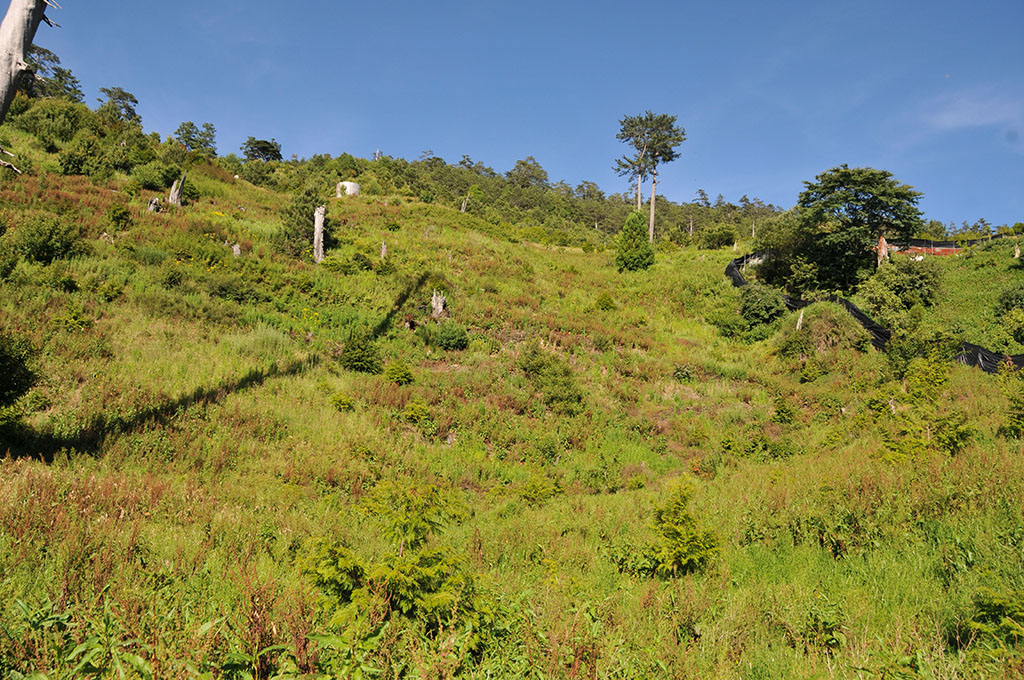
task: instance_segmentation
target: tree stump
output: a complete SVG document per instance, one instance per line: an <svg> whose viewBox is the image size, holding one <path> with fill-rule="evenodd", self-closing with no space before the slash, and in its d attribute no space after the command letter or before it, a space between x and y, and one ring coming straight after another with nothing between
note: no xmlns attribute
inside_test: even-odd
<svg viewBox="0 0 1024 680"><path fill-rule="evenodd" d="M382 240L380 255L381 260L385 260L387 255L387 247L385 241Z"/></svg>
<svg viewBox="0 0 1024 680"><path fill-rule="evenodd" d="M157 196L150 199L147 207L147 211L155 213L160 211L160 200Z"/></svg>

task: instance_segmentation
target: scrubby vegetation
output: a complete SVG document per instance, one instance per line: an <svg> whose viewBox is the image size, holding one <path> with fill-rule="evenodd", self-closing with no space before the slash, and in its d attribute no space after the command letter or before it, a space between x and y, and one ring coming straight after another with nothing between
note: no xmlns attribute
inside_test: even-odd
<svg viewBox="0 0 1024 680"><path fill-rule="evenodd" d="M552 183L530 158L503 176L473 161L330 158L283 161L268 141L267 158L216 157L206 141L159 140L142 134L127 94L114 88L97 112L71 100L20 98L0 133L20 155L25 175L0 174L0 451L0 677L616 677L1011 677L1023 664L1020 575L1024 569L1024 379L1010 367L994 376L952 362L945 348L962 339L1016 353L1023 272L1008 241L972 248L953 258L892 263L842 276L858 303L901 331L889 353L878 352L843 307L825 301L788 312L780 289L811 294L837 287L813 278L825 260L763 263L757 284L738 292L721 273L755 216L785 226L794 218L753 200L658 204L657 243L641 267L621 266L616 236L631 211L630 200ZM318 266L307 253L314 206L328 205L328 253ZM146 210L185 169L194 192L185 206ZM331 198L339 179L356 179L366 190L360 197ZM438 320L429 305L435 289L449 302Z"/></svg>

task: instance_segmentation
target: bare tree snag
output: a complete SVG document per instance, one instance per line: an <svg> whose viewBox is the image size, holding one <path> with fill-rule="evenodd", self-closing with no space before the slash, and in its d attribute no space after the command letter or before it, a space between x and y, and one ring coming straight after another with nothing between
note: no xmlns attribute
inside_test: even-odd
<svg viewBox="0 0 1024 680"><path fill-rule="evenodd" d="M461 205L460 212L465 213L467 208L469 197L468 195L464 197L464 198Z"/></svg>
<svg viewBox="0 0 1024 680"><path fill-rule="evenodd" d="M380 257L382 261L386 259L387 253L387 248L386 244L384 240L382 240L380 255Z"/></svg>
<svg viewBox="0 0 1024 680"><path fill-rule="evenodd" d="M431 304L431 317L436 320L441 318L445 315L446 309L446 297L435 289L432 293Z"/></svg>
<svg viewBox="0 0 1024 680"><path fill-rule="evenodd" d="M157 196L150 199L147 207L147 211L155 213L160 211L160 200Z"/></svg>
<svg viewBox="0 0 1024 680"><path fill-rule="evenodd" d="M654 231L655 209L655 202L657 179L657 171L655 167L652 173L652 185L650 201L649 228L649 241L652 245L654 242Z"/></svg>
<svg viewBox="0 0 1024 680"><path fill-rule="evenodd" d="M26 57L40 22L44 20L44 12L48 3L44 0L11 0L9 7L0 27L0 122L2 122L14 97L20 77L31 70L27 62Z"/></svg>
<svg viewBox="0 0 1024 680"><path fill-rule="evenodd" d="M2 123L17 90L17 83L24 73L31 71L26 59L29 50L40 22L45 21L50 23L44 16L46 6L51 3L44 0L11 0L9 7L0 27L0 123ZM20 170L6 160L0 160L0 167L7 167L20 174ZM3 153L13 157L12 153L0 148Z"/></svg>
<svg viewBox="0 0 1024 680"><path fill-rule="evenodd" d="M182 203L182 194L187 174L188 173L184 171L180 179L175 181L171 189L168 199L168 203L181 207Z"/></svg>
<svg viewBox="0 0 1024 680"><path fill-rule="evenodd" d="M314 260L318 265L324 258L324 252L323 237L324 223L326 212L326 206L323 205L316 208L314 212L314 235L313 252Z"/></svg>
<svg viewBox="0 0 1024 680"><path fill-rule="evenodd" d="M877 247L877 260L876 267L880 267L885 261L889 259L889 248L884 236L880 236Z"/></svg>
<svg viewBox="0 0 1024 680"><path fill-rule="evenodd" d="M18 174L22 174L20 170L12 164L6 160L0 159L0 167L6 167L11 169ZM14 154L7 150L0 147L0 153L2 153L9 156L14 157Z"/></svg>

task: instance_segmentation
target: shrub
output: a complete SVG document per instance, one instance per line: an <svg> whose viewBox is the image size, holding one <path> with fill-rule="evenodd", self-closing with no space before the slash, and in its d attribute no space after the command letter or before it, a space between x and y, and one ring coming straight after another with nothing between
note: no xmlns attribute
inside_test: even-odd
<svg viewBox="0 0 1024 680"><path fill-rule="evenodd" d="M160 191L169 187L181 176L178 167L157 160L155 160L135 168L132 173L132 177L142 188L155 191Z"/></svg>
<svg viewBox="0 0 1024 680"><path fill-rule="evenodd" d="M107 212L107 219L111 226L115 229L121 230L131 226L133 222L133 218L128 207L122 204L113 204Z"/></svg>
<svg viewBox="0 0 1024 680"><path fill-rule="evenodd" d="M641 212L633 212L628 217L622 230L617 239L618 247L615 262L619 271L636 271L648 269L654 262L655 254L648 238L644 217Z"/></svg>
<svg viewBox="0 0 1024 680"><path fill-rule="evenodd" d="M1024 283L1005 290L999 295L997 302L997 313L1002 315L1016 309L1024 310Z"/></svg>
<svg viewBox="0 0 1024 680"><path fill-rule="evenodd" d="M469 339L465 327L453 321L446 321L438 326L436 337L436 343L441 349L448 350L463 350L468 347Z"/></svg>
<svg viewBox="0 0 1024 680"><path fill-rule="evenodd" d="M0 333L0 407L8 406L16 401L34 385L38 377L32 367L36 351L28 340L10 334Z"/></svg>
<svg viewBox="0 0 1024 680"><path fill-rule="evenodd" d="M931 306L939 289L940 271L937 263L932 257L918 261L910 257L894 255L890 262L884 264L866 281L861 285L859 291L866 301L865 309L890 327L907 327L906 313L916 305Z"/></svg>
<svg viewBox="0 0 1024 680"><path fill-rule="evenodd" d="M414 378L410 368L405 362L398 360L387 364L384 369L384 377L388 382L393 382L399 385L407 385L414 382Z"/></svg>
<svg viewBox="0 0 1024 680"><path fill-rule="evenodd" d="M725 224L717 224L706 227L699 232L697 239L700 247L706 249L719 249L733 245L736 241L737 236L733 227Z"/></svg>
<svg viewBox="0 0 1024 680"><path fill-rule="evenodd" d="M340 364L347 370L372 374L381 374L383 367L379 350L372 336L367 333L353 333L343 347L339 357Z"/></svg>
<svg viewBox="0 0 1024 680"><path fill-rule="evenodd" d="M864 351L870 346L870 336L841 306L835 303L822 302L809 305L804 311L804 321L799 331L794 324L787 322L777 336L776 343L780 356L807 359L837 351L854 349Z"/></svg>
<svg viewBox="0 0 1024 680"><path fill-rule="evenodd" d="M64 218L49 214L28 217L14 234L14 251L26 259L45 264L47 264L57 259L72 257L85 252L86 248L79 229Z"/></svg>
<svg viewBox="0 0 1024 680"><path fill-rule="evenodd" d="M535 344L531 344L518 358L516 365L531 381L536 389L541 392L544 404L555 411L568 415L573 415L581 410L584 395L582 389L576 384L575 377L570 366L558 357L545 353Z"/></svg>
<svg viewBox="0 0 1024 680"><path fill-rule="evenodd" d="M781 292L770 286L757 283L753 283L741 288L741 306L740 313L751 328L756 326L770 323L786 313L787 309Z"/></svg>
<svg viewBox="0 0 1024 680"><path fill-rule="evenodd" d="M687 508L693 489L684 482L677 482L669 491L665 503L654 509L652 524L657 539L639 543L626 542L613 546L610 551L610 557L620 571L640 576L658 576L662 578L671 578L702 569L719 550L718 540L712 532L701 529Z"/></svg>
<svg viewBox="0 0 1024 680"><path fill-rule="evenodd" d="M354 410L355 404L355 400L341 392L333 393L329 398L329 401L338 411L345 412Z"/></svg>
<svg viewBox="0 0 1024 680"><path fill-rule="evenodd" d="M614 301L607 292L603 292L597 299L595 305L596 309L603 311L613 311L617 308Z"/></svg>
<svg viewBox="0 0 1024 680"><path fill-rule="evenodd" d="M957 636L962 640L973 640L991 646L1000 647L1004 646L1015 647L1024 643L1024 591L1016 590L998 592L985 587L975 594L973 601L973 610L963 625L964 630Z"/></svg>

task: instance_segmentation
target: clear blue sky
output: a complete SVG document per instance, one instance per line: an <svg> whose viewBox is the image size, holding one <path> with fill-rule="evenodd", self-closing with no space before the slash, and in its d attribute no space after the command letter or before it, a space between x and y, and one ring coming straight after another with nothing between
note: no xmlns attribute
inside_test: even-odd
<svg viewBox="0 0 1024 680"><path fill-rule="evenodd" d="M994 224L1024 222L1024 0L892 0L763 2L727 0L718 3L569 1L346 1L268 2L63 0L63 10L49 10L62 29L41 28L35 42L56 52L82 83L91 105L100 86L119 86L137 95L145 128L168 135L184 120L214 123L220 153L235 152L248 135L279 140L285 156L348 152L367 158L377 149L414 160L427 148L454 164L465 154L502 172L532 154L555 180L593 180L609 193L629 190L610 168L626 148L615 139L619 118L646 110L677 115L688 136L680 159L663 169L659 191L674 201L690 201L699 187L735 202L743 194L787 207L793 205L806 180L839 163L885 169L925 194L920 205L928 218L971 222L982 217Z"/></svg>

